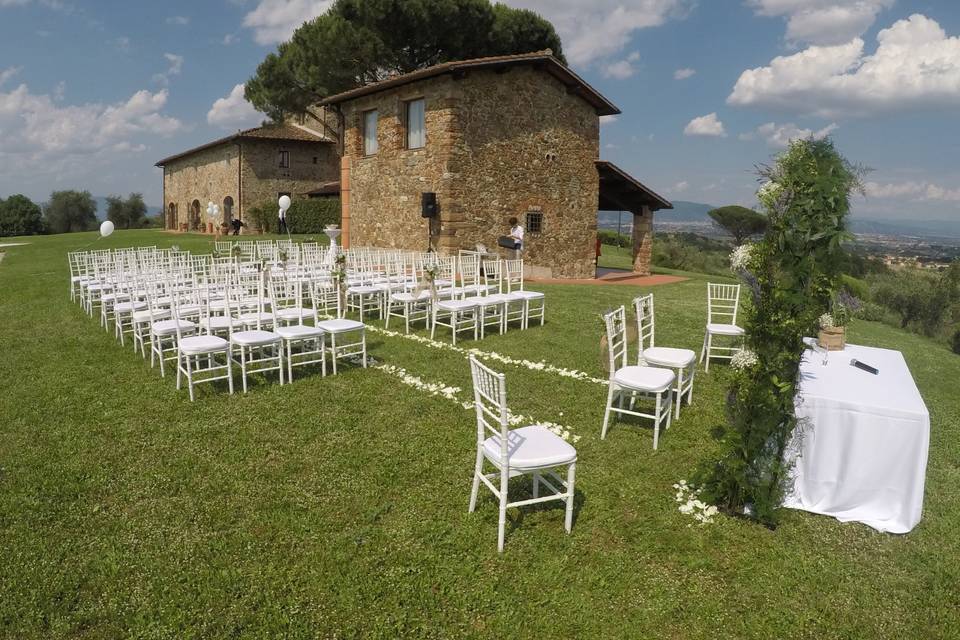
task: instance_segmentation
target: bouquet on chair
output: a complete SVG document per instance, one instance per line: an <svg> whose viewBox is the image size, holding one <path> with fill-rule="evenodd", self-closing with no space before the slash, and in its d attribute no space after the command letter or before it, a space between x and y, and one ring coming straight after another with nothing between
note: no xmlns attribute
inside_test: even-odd
<svg viewBox="0 0 960 640"><path fill-rule="evenodd" d="M415 299L419 298L420 294L425 290L429 290L430 294L431 300L436 301L437 297L437 293L435 283L440 271L438 264L432 264L424 268L422 277L418 283L416 288L413 293Z"/></svg>

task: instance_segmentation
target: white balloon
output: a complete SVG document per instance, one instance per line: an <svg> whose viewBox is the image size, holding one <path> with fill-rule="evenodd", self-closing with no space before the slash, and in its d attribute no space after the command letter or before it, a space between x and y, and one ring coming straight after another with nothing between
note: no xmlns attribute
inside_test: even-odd
<svg viewBox="0 0 960 640"><path fill-rule="evenodd" d="M110 235L114 232L115 227L112 221L107 220L101 223L100 227L100 231L101 237L106 237Z"/></svg>
<svg viewBox="0 0 960 640"><path fill-rule="evenodd" d="M284 195L279 198L279 206L282 211L286 211L291 205L291 201L290 196Z"/></svg>

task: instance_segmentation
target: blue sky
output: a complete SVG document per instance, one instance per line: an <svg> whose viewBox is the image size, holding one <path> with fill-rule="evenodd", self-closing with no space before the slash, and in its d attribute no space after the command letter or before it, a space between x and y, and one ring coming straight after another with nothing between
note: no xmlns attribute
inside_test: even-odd
<svg viewBox="0 0 960 640"><path fill-rule="evenodd" d="M623 114L602 124L602 154L669 198L720 204L754 202L754 164L767 162L792 136L830 133L848 159L870 167L867 197L856 200L855 215L874 218L960 219L960 2L945 0L510 0L508 4L535 9L556 24L572 67L622 109ZM0 0L0 197L20 192L41 201L54 189L83 188L97 195L142 191L149 204L161 204L161 174L152 164L159 158L259 122L260 116L242 101L242 85L262 58L304 20L325 10L329 0L206 0L202 2L86 2L66 0Z"/></svg>

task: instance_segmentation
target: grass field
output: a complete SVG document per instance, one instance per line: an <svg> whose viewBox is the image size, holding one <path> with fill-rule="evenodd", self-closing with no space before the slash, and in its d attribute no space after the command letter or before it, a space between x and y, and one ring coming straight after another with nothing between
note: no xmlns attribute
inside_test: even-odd
<svg viewBox="0 0 960 640"><path fill-rule="evenodd" d="M633 266L632 253L632 249L628 247L620 247L612 245L603 244L601 247L601 255L598 262L598 266L602 268L623 269L632 270Z"/></svg>
<svg viewBox="0 0 960 640"><path fill-rule="evenodd" d="M510 512L505 553L496 553L497 508L488 492L474 514L466 513L476 441L473 413L442 397L429 397L381 370L346 367L338 376L301 376L290 386L263 379L245 396L202 385L196 403L110 336L68 299L67 252L96 241L90 233L27 239L30 245L7 248L0 275L0 636L11 638L359 637L730 638L939 638L960 637L960 359L939 344L880 324L855 322L851 342L902 350L932 415L924 518L912 533L900 537L806 513L788 510L776 531L727 516L703 526L678 512L671 486L717 453L709 429L722 420L727 371L723 365L698 374L693 404L661 439L654 453L651 429L618 425L600 442L604 386L501 363L513 411L566 425L578 436L577 511L572 535L564 534L562 506ZM600 358L601 313L644 291L638 287L543 286L548 301L547 326L489 337L477 347L605 377ZM689 281L655 288L659 344L699 349L705 312L705 278L690 274ZM458 386L469 400L469 367L461 354L371 333L370 352L378 361L401 366L425 380ZM131 230L95 242L97 248L152 244L207 252L208 238Z"/></svg>

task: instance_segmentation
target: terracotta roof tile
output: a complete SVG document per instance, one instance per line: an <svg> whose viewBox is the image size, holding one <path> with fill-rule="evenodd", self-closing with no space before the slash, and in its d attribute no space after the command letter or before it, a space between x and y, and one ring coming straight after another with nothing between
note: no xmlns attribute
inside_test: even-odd
<svg viewBox="0 0 960 640"><path fill-rule="evenodd" d="M242 139L252 139L285 140L324 143L333 143L333 141L304 127L288 123L280 124L267 124L241 131L187 150L158 161L155 166L162 166L180 158L224 144L232 143Z"/></svg>

